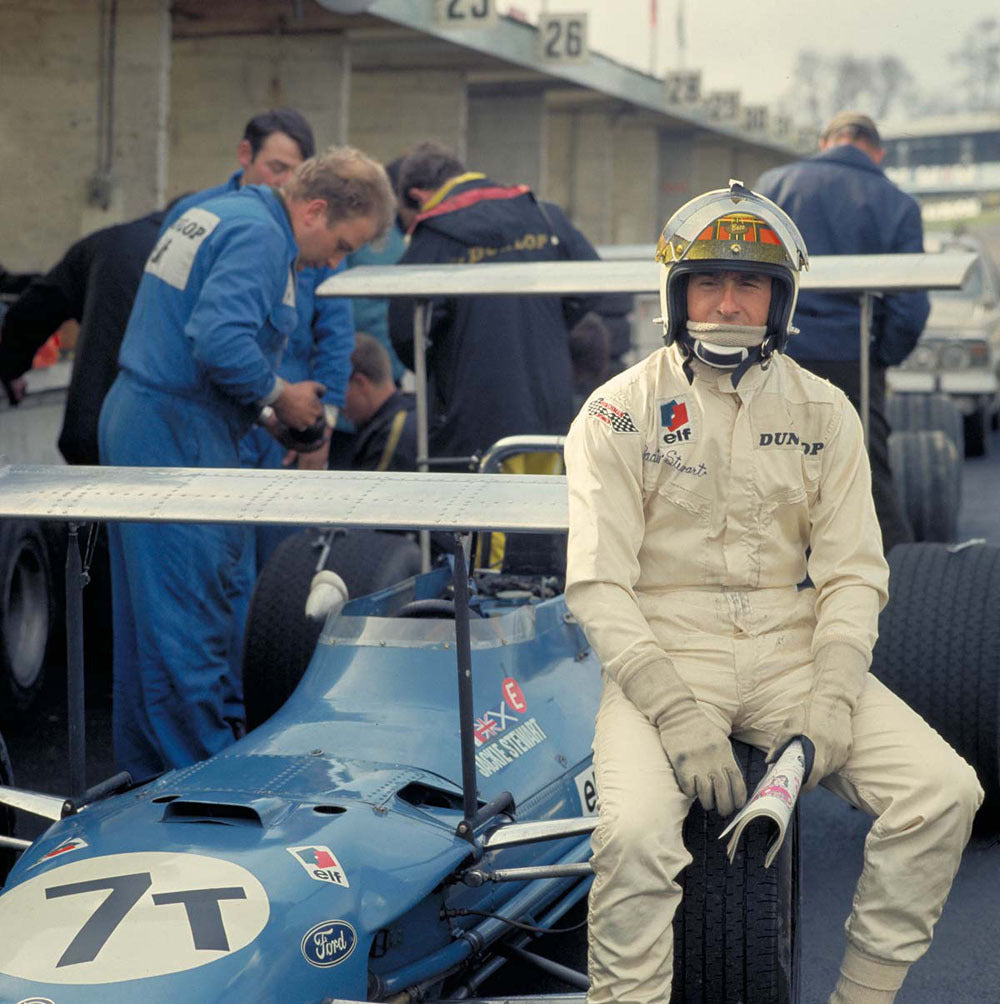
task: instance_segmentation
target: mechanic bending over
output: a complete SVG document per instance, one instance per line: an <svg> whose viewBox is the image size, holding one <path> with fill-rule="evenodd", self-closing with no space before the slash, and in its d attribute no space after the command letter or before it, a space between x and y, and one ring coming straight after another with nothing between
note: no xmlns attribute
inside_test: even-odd
<svg viewBox="0 0 1000 1004"><path fill-rule="evenodd" d="M392 360L386 348L373 336L365 332L358 332L355 337L355 348L351 356L352 369L345 398L344 413L357 430L348 436L336 435L337 447L331 447L330 467L339 469L417 471L415 395L400 390L394 382Z"/></svg>
<svg viewBox="0 0 1000 1004"><path fill-rule="evenodd" d="M290 383L274 374L278 355L297 325L295 262L335 266L349 253L386 231L394 213L394 196L383 168L358 150L335 147L301 164L279 190L251 184L191 208L162 235L148 260L120 353L121 370L103 405L99 426L101 461L108 464L142 466L237 467L239 441L268 405L267 428L287 442L311 428L316 443L323 439L323 385L311 379ZM113 735L116 759L137 781L216 753L243 732L243 708L237 660L245 584L238 570L252 534L246 525L113 523L109 525L114 603L114 676Z"/></svg>
<svg viewBox="0 0 1000 1004"><path fill-rule="evenodd" d="M893 1000L911 964L925 953L983 796L973 771L933 729L867 671L888 583L859 418L843 393L783 355L807 251L793 222L775 204L733 181L730 189L703 194L678 210L664 226L657 252L666 346L596 390L571 426L565 449L570 495L567 600L601 659L605 681L593 740L601 819L593 836L595 881L590 895L589 1002L661 1002L671 999L672 919L682 893L675 877L690 862L681 829L693 798L727 817L746 800L745 783L731 751L730 735L776 756L793 736L806 735L816 750L803 790L822 784L874 818L846 932L847 946L831 1003L882 1004ZM813 587L799 589L808 571Z"/></svg>
<svg viewBox="0 0 1000 1004"><path fill-rule="evenodd" d="M299 263L296 269L295 305L299 321L290 335L278 365L278 375L291 382L312 378L325 386L323 397L328 427L332 429L344 401L354 340L354 322L349 299L315 296L315 289L322 281L345 267L345 262L332 269L326 264L311 266ZM299 164L315 152L314 134L307 120L293 108L277 108L255 115L246 125L236 153L240 167L225 183L184 197L169 211L164 224L164 231L190 208L215 197L251 184L279 186L285 183ZM245 468L274 469L284 465L317 470L326 469L329 438L317 449L307 452L286 449L258 425L240 443L240 464ZM247 574L254 578L276 546L295 528L261 526L254 529L255 546Z"/></svg>

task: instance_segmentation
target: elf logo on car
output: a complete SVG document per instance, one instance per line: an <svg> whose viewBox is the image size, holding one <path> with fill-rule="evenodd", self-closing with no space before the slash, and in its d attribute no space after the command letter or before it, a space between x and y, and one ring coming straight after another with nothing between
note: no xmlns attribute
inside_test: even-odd
<svg viewBox="0 0 1000 1004"><path fill-rule="evenodd" d="M73 837L67 839L48 852L29 867L33 868L74 851L88 846L87 842L81 837Z"/></svg>
<svg viewBox="0 0 1000 1004"><path fill-rule="evenodd" d="M310 965L321 968L328 968L342 963L352 954L357 943L357 936L354 928L347 922L340 920L329 920L316 925L305 934L301 943L301 951L303 956Z"/></svg>
<svg viewBox="0 0 1000 1004"><path fill-rule="evenodd" d="M93 985L152 977L193 969L226 957L252 943L267 925L271 907L264 887L250 871L228 860L195 853L137 852L69 860L9 888L0 899L0 973L16 978L51 984Z"/></svg>
<svg viewBox="0 0 1000 1004"><path fill-rule="evenodd" d="M350 885L345 872L338 860L329 847L323 846L286 847L286 849L300 864L311 878L317 881L327 882L348 888Z"/></svg>
<svg viewBox="0 0 1000 1004"><path fill-rule="evenodd" d="M527 710L527 704L523 692L518 683L514 678L509 677L504 679L502 686L502 693L507 704L516 712L522 713Z"/></svg>
<svg viewBox="0 0 1000 1004"><path fill-rule="evenodd" d="M598 801L595 770L592 766L578 775L574 778L581 806L581 814L590 816L598 814Z"/></svg>

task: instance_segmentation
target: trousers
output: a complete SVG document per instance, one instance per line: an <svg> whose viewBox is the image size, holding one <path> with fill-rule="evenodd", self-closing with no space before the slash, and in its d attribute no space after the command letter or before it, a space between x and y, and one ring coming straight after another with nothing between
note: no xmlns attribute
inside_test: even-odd
<svg viewBox="0 0 1000 1004"><path fill-rule="evenodd" d="M875 678L869 675L853 719L853 749L843 769L822 783L874 819L864 847L864 865L845 930L849 941L869 957L909 964L925 953L971 832L972 820L984 796L973 770L926 722ZM589 896L589 1004L670 1001L673 943L672 920L683 892L676 878L691 859L682 842L682 825L692 802L680 790L656 728L632 705L612 679L606 677L596 722L594 752L600 817L592 838L595 879ZM665 594L653 630L672 641L667 651L680 675L691 688L703 711L735 738L767 750L788 709L806 699L812 681L813 590L789 588L744 592L684 591Z"/></svg>
<svg viewBox="0 0 1000 1004"><path fill-rule="evenodd" d="M116 763L137 781L207 758L233 742L244 730L241 666L242 632L254 580L247 573L251 535L246 525L110 522L108 527L113 606L113 741ZM122 373L107 396L100 422L101 462L125 466L238 467L235 439L212 409L193 401L140 386Z"/></svg>

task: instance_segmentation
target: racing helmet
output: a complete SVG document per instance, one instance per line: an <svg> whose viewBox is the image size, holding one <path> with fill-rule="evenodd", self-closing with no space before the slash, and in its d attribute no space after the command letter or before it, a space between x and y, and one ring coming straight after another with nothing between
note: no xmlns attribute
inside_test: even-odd
<svg viewBox="0 0 1000 1004"><path fill-rule="evenodd" d="M660 264L659 288L665 344L680 343L690 352L691 340L687 330L687 275L698 271L749 271L773 278L771 300L760 358L765 366L772 352L783 352L790 335L798 331L791 324L798 293L799 272L808 267L808 254L803 238L789 216L777 204L745 187L741 181L731 179L729 188L710 191L686 203L668 219L659 238L655 258Z"/></svg>

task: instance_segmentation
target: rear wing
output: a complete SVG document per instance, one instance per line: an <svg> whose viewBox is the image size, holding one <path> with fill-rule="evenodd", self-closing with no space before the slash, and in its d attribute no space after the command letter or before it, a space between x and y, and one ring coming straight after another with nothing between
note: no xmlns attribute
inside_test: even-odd
<svg viewBox="0 0 1000 1004"><path fill-rule="evenodd" d="M557 295L619 293L654 293L658 290L659 270L650 245L648 259L628 258L596 261L506 262L491 263L488 268L471 268L467 265L417 265L361 266L332 276L316 288L318 296L409 297L426 299L441 296L484 295ZM932 254L843 255L811 257L809 269L801 274L801 288L816 292L875 293L961 288L977 256L974 252L950 251Z"/></svg>
<svg viewBox="0 0 1000 1004"><path fill-rule="evenodd" d="M378 472L0 465L0 517L79 522L101 521L237 523L466 532L470 531L565 532L568 526L566 477L505 474L443 474Z"/></svg>

